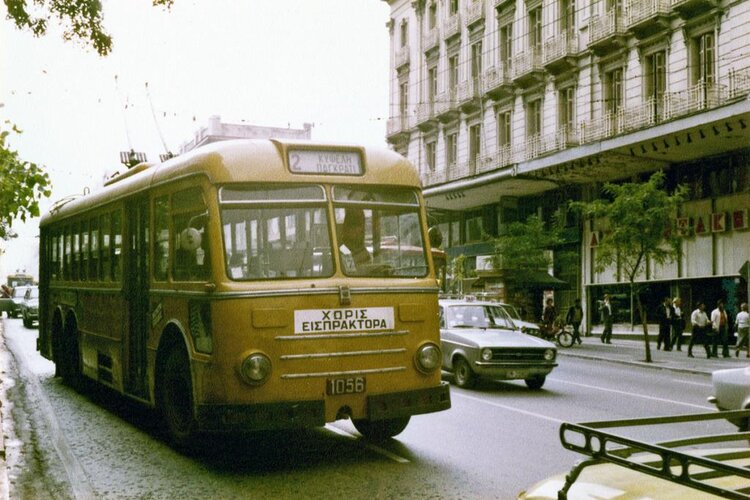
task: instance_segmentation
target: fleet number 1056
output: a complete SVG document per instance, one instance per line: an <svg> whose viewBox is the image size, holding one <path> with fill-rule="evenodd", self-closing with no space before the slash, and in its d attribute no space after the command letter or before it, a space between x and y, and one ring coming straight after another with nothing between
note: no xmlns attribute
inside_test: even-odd
<svg viewBox="0 0 750 500"><path fill-rule="evenodd" d="M335 378L327 379L326 384L326 391L327 395L336 395L358 393L364 392L366 388L366 382L365 377L349 377L345 378Z"/></svg>

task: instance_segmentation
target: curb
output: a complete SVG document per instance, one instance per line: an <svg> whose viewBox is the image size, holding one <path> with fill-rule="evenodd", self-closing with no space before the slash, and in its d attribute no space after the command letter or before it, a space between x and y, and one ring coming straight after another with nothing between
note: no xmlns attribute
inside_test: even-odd
<svg viewBox="0 0 750 500"><path fill-rule="evenodd" d="M662 365L660 362L654 362L648 363L644 361L638 361L604 357L587 354L582 354L564 351L558 349L558 355L562 355L597 361L602 361L641 367L660 370L667 370L684 373L704 375L710 375L715 370L706 369L686 368Z"/></svg>
<svg viewBox="0 0 750 500"><path fill-rule="evenodd" d="M5 388L2 382L2 378L0 378L0 499L4 500L8 500L10 491L5 443L4 441L5 433L3 423L3 414L6 408L3 402L5 399ZM2 322L0 322L0 348L5 349L5 342L4 331Z"/></svg>

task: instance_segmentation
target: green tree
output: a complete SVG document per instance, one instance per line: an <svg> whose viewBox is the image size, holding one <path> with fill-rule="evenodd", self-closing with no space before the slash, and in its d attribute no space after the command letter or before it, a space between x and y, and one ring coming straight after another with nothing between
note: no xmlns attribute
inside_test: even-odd
<svg viewBox="0 0 750 500"><path fill-rule="evenodd" d="M51 193L51 188L49 176L43 169L36 164L20 159L17 152L8 147L7 140L11 133L20 134L21 132L16 126L6 121L0 128L0 239L6 239L14 234L10 229L14 219L20 219L24 221L29 217L35 217L40 215L39 204L41 197L49 197Z"/></svg>
<svg viewBox="0 0 750 500"><path fill-rule="evenodd" d="M607 220L608 228L596 249L595 268L598 272L615 265L630 284L631 296L637 298L637 305L643 328L646 358L646 362L652 362L648 334L646 314L635 279L644 273L649 262L660 265L672 262L680 255L681 237L672 227L680 205L687 197L687 189L681 185L670 195L664 188L665 174L658 170L646 182L617 184L607 183L603 188L605 197L591 202L571 202L571 208L578 210L586 217Z"/></svg>
<svg viewBox="0 0 750 500"><path fill-rule="evenodd" d="M103 27L102 5L100 0L33 0L30 6L28 0L4 0L7 10L9 19L20 29L28 30L37 37L46 35L50 23L55 22L63 28L63 39L79 41L85 45L93 47L99 55L104 56L111 52L113 40ZM169 9L175 0L152 0L153 6L163 6Z"/></svg>

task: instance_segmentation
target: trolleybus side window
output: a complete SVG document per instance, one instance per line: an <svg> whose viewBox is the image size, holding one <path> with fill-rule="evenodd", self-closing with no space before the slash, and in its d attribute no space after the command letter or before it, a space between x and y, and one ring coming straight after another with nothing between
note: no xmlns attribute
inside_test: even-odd
<svg viewBox="0 0 750 500"><path fill-rule="evenodd" d="M282 187L266 186L226 187L221 189L222 223L227 275L234 280L274 279L329 276L333 273L330 239L325 204L325 192L321 186L286 186Z"/></svg>
<svg viewBox="0 0 750 500"><path fill-rule="evenodd" d="M210 261L207 228L208 217L205 203L200 188L192 188L175 193L172 198L172 226L174 230L173 280L186 281L207 280L210 275Z"/></svg>
<svg viewBox="0 0 750 500"><path fill-rule="evenodd" d="M119 282L122 278L122 217L119 210L112 213L112 230L113 242L111 250L112 266L112 276L113 280Z"/></svg>
<svg viewBox="0 0 750 500"><path fill-rule="evenodd" d="M169 246L169 205L167 196L158 197L154 202L154 235L154 279L158 281L166 281L168 270Z"/></svg>
<svg viewBox="0 0 750 500"><path fill-rule="evenodd" d="M72 226L73 248L72 250L73 256L72 274L71 277L74 281L79 281L80 255L80 224L74 223Z"/></svg>
<svg viewBox="0 0 750 500"><path fill-rule="evenodd" d="M104 213L101 218L102 246L101 257L102 255L102 281L110 281L112 276L111 271L111 215L108 213Z"/></svg>
<svg viewBox="0 0 750 500"><path fill-rule="evenodd" d="M65 233L64 237L65 241L64 250L64 272L63 270L64 279L68 280L71 279L72 255L72 239L71 226L65 226Z"/></svg>
<svg viewBox="0 0 750 500"><path fill-rule="evenodd" d="M96 281L100 280L99 263L100 262L99 253L100 249L99 238L98 217L93 217L90 222L90 230L91 234L90 247L90 252L89 271L88 273L89 279Z"/></svg>
<svg viewBox="0 0 750 500"><path fill-rule="evenodd" d="M81 251L80 280L85 281L91 277L88 276L89 254L89 230L88 221L84 220L81 224Z"/></svg>

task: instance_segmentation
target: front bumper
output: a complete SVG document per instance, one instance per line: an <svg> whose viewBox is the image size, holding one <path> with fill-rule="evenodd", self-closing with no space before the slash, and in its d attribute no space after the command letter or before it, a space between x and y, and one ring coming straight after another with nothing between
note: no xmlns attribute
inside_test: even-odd
<svg viewBox="0 0 750 500"><path fill-rule="evenodd" d="M558 363L498 363L478 361L474 363L474 371L478 376L502 380L524 379L533 376L548 375Z"/></svg>
<svg viewBox="0 0 750 500"><path fill-rule="evenodd" d="M202 405L198 407L197 418L199 429L203 431L261 431L325 426L325 400L309 401L297 401L243 405ZM451 407L449 385L444 381L439 386L431 388L367 396L367 419L372 420L381 420L434 412L447 409Z"/></svg>

